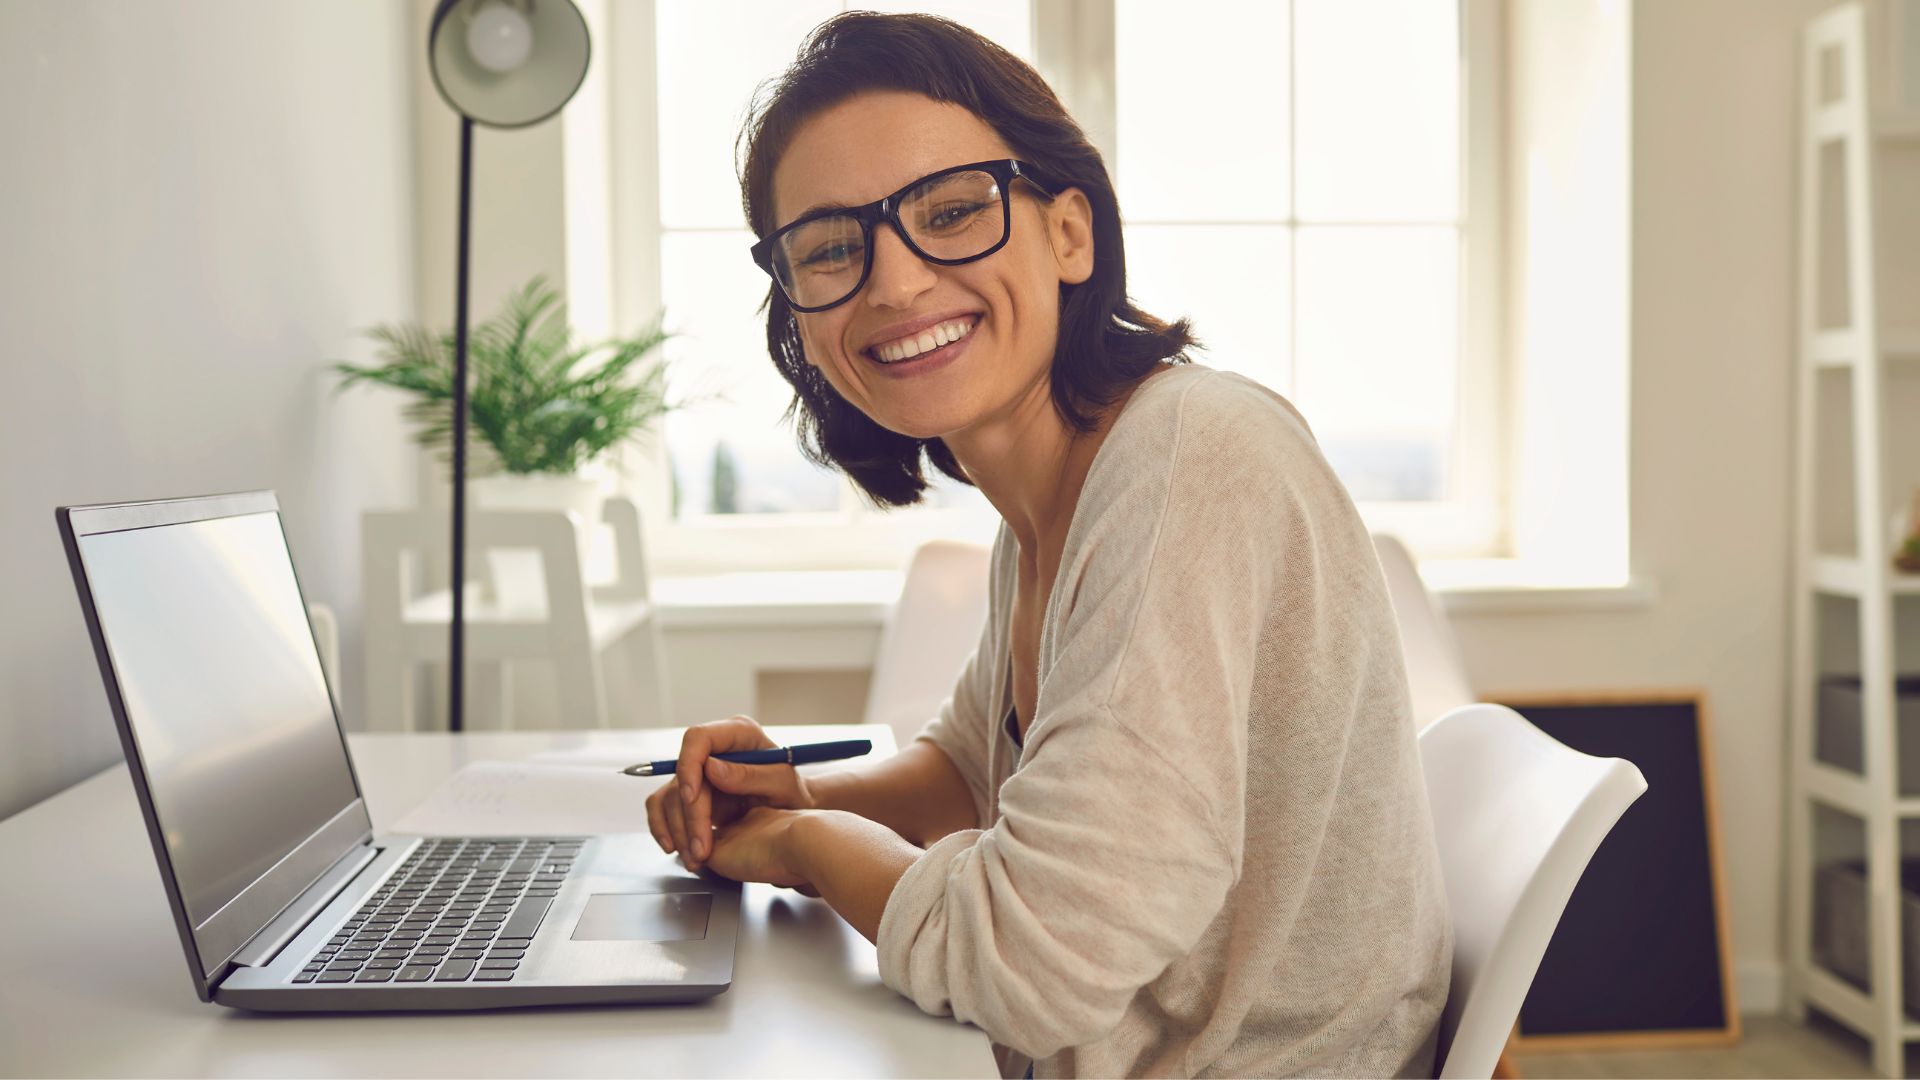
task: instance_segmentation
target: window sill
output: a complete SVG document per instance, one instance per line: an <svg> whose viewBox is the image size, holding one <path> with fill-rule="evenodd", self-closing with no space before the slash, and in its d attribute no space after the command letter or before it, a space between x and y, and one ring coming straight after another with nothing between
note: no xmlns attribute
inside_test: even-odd
<svg viewBox="0 0 1920 1080"><path fill-rule="evenodd" d="M663 630L690 629L879 626L885 622L902 589L904 574L900 571L844 570L824 571L746 572L656 579L650 590Z"/></svg>
<svg viewBox="0 0 1920 1080"><path fill-rule="evenodd" d="M1659 600L1658 582L1644 575L1602 576L1578 568L1513 559L1435 560L1420 563L1420 574L1450 615L1512 614L1650 608Z"/></svg>
<svg viewBox="0 0 1920 1080"><path fill-rule="evenodd" d="M747 572L656 579L651 588L663 630L688 629L827 627L878 627L884 624L899 596L905 576L900 571L844 570L820 571ZM1429 560L1421 565L1422 575L1450 615L1475 615L1649 608L1658 601L1658 582L1642 575L1611 582L1553 567L1512 560Z"/></svg>

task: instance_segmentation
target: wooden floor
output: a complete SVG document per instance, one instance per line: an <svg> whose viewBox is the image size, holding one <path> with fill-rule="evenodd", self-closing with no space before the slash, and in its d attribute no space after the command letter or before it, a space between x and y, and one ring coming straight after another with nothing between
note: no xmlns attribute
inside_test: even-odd
<svg viewBox="0 0 1920 1080"><path fill-rule="evenodd" d="M1874 1077L1866 1042L1831 1021L1815 1015L1805 1027L1779 1018L1754 1015L1743 1018L1744 1039L1740 1046L1721 1049L1520 1055L1517 1060L1521 1074L1530 1080L1552 1080L1556 1078L1723 1078ZM1909 1061L1909 1077L1920 1062L1920 1057Z"/></svg>

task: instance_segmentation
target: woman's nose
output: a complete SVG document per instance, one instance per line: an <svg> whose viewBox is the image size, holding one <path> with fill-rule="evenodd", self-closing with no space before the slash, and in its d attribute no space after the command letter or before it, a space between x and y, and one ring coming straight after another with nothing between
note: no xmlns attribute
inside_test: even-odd
<svg viewBox="0 0 1920 1080"><path fill-rule="evenodd" d="M937 279L934 269L911 250L889 224L881 223L873 229L873 264L867 285L867 302L873 306L901 308L910 305L913 300L933 286Z"/></svg>

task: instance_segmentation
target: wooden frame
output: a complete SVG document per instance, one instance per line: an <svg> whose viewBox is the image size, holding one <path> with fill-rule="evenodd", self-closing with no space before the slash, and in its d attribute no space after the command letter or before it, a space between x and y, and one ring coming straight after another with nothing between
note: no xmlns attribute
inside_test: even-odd
<svg viewBox="0 0 1920 1080"><path fill-rule="evenodd" d="M1607 690L1567 693L1488 693L1481 700L1517 708L1692 704L1701 764L1701 777L1724 1017L1728 1020L1725 1028L1717 1028L1541 1035L1524 1035L1517 1025L1508 1047L1516 1053L1615 1051L1715 1047L1737 1045L1743 1036L1733 961L1733 949L1708 696L1703 688L1672 688L1644 690Z"/></svg>

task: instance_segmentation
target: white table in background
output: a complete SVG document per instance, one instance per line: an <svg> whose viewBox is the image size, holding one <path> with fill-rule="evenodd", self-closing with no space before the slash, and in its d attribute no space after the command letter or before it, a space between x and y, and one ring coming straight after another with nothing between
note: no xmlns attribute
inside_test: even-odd
<svg viewBox="0 0 1920 1080"><path fill-rule="evenodd" d="M679 1006L578 1007L425 1014L249 1014L197 1001L124 764L0 822L0 1076L997 1076L987 1037L975 1028L924 1014L879 983L874 949L822 902L759 884L745 889L733 987L705 1003ZM352 751L377 832L386 829L468 760L518 760L538 751L620 741L633 733L601 731L350 736ZM870 737L890 750L892 735L849 726L840 737Z"/></svg>

